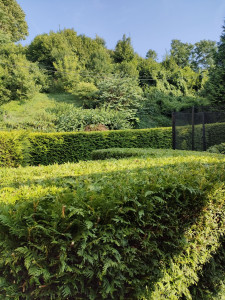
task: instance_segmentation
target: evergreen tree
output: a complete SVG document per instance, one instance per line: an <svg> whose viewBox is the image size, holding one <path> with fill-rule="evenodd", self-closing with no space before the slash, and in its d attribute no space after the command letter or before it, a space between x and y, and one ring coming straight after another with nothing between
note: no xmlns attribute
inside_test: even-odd
<svg viewBox="0 0 225 300"><path fill-rule="evenodd" d="M215 55L215 67L210 70L209 76L209 80L206 84L205 90L205 94L209 99L211 102L213 106L225 108L225 55L225 24L224 24L222 33L220 38L220 42L218 44L218 50L216 54Z"/></svg>
<svg viewBox="0 0 225 300"><path fill-rule="evenodd" d="M146 58L149 59L151 59L156 61L158 57L157 53L155 53L157 52L151 49L150 48L146 54Z"/></svg>
<svg viewBox="0 0 225 300"><path fill-rule="evenodd" d="M122 40L119 40L116 45L114 52L114 59L116 63L120 63L124 61L130 62L128 61L130 61L134 58L135 54L134 55L134 50L131 44L131 40L128 36L128 39L124 33Z"/></svg>

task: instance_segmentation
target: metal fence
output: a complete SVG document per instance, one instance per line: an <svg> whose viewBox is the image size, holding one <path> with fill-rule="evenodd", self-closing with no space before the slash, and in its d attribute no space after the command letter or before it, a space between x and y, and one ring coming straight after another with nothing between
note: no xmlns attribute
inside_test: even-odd
<svg viewBox="0 0 225 300"><path fill-rule="evenodd" d="M196 112L193 107L191 112L176 112L172 114L172 121L173 143L173 149L205 151L209 147L213 145L218 144L225 142L225 111L217 112Z"/></svg>

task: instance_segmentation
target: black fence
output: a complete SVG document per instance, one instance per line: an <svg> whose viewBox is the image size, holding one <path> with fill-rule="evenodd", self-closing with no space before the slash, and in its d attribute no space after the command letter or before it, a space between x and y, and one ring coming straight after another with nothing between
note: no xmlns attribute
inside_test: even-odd
<svg viewBox="0 0 225 300"><path fill-rule="evenodd" d="M225 142L225 112L196 112L193 107L191 112L176 112L172 114L173 145L173 149L188 150L205 151L211 146Z"/></svg>

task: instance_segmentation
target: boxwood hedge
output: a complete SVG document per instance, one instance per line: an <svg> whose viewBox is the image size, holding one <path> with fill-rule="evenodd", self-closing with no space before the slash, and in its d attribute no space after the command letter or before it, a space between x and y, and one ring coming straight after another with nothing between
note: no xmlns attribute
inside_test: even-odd
<svg viewBox="0 0 225 300"><path fill-rule="evenodd" d="M0 169L0 241L0 294L3 299L132 299L192 299L192 285L197 285L201 271L220 248L225 230L225 187L224 156L205 153L201 155L193 152L185 153L173 151L162 154L158 149L159 155L155 157L134 157L112 160L81 162L77 164L68 164L10 169Z"/></svg>

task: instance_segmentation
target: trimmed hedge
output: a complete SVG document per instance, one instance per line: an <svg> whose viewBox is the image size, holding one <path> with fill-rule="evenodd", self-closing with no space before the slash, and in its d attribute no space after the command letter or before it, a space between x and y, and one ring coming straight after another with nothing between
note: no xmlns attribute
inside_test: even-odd
<svg viewBox="0 0 225 300"><path fill-rule="evenodd" d="M17 167L20 165L24 165L27 163L28 159L28 142L26 138L26 134L22 132L0 132L0 167Z"/></svg>
<svg viewBox="0 0 225 300"><path fill-rule="evenodd" d="M137 157L118 160L82 162L78 164L69 164L0 170L2 180L0 184L0 292L2 299L58 299L62 300L83 299L130 299L134 300L177 299L191 299L190 286L197 283L200 271L221 245L221 238L225 233L225 189L224 156L205 153L201 155L193 152L183 156L179 152L177 157L173 156L176 151L171 151L172 155L167 155L163 158Z"/></svg>
<svg viewBox="0 0 225 300"><path fill-rule="evenodd" d="M214 145L219 144L225 142L225 123L214 123L212 124L205 124L206 149ZM178 149L185 150L191 150L192 148L192 126L190 125L188 126L178 126L176 131L177 147ZM203 149L203 136L202 125L196 125L195 127L194 142L195 150L202 151Z"/></svg>
<svg viewBox="0 0 225 300"><path fill-rule="evenodd" d="M118 159L132 157L149 157L156 158L165 157L190 156L190 151L178 150L172 151L169 149L155 149L147 148L149 149L133 148L110 148L108 149L102 149L93 151L91 155L92 160L97 160L114 159ZM202 157L202 153L200 152L192 152L195 157L199 156Z"/></svg>
<svg viewBox="0 0 225 300"><path fill-rule="evenodd" d="M150 147L155 148L171 148L172 142L172 135L171 128L158 128L154 129L132 130L120 130L114 131L94 132L72 133L33 133L29 135L29 140L31 145L30 154L31 158L30 165L36 165L40 164L45 165L56 163L77 162L80 160L87 160L91 158L91 151L98 149L102 149L115 147L124 148L139 147L146 148Z"/></svg>
<svg viewBox="0 0 225 300"><path fill-rule="evenodd" d="M45 165L57 163L74 162L81 160L87 160L91 158L91 152L98 149L117 148L157 148L168 149L172 148L172 129L163 127L165 128L156 128L136 130L124 130L97 132L49 133L38 133L10 132L1 132L0 149L1 153L0 160L0 166L15 166L28 164L33 165ZM206 135L207 147L211 146L217 141L225 141L225 123L206 124ZM191 149L191 131L190 127L185 126L178 128L177 138L181 141L179 148L184 150ZM196 150L202 150L202 129L196 125L195 134L195 142Z"/></svg>

